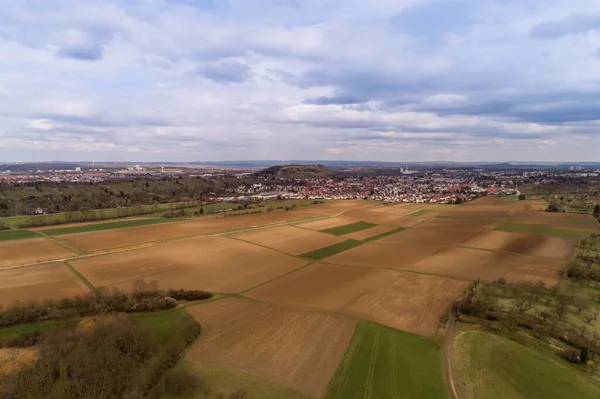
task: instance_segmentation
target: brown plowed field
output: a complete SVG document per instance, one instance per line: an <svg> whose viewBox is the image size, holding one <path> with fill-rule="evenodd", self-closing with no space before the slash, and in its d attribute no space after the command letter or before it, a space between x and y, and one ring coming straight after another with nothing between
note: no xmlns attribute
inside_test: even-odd
<svg viewBox="0 0 600 399"><path fill-rule="evenodd" d="M306 261L255 245L221 236L160 245L153 247L75 260L69 262L96 286L114 286L130 291L134 279L157 280L161 289L201 289L217 292L239 292L297 268L307 263Z"/></svg>
<svg viewBox="0 0 600 399"><path fill-rule="evenodd" d="M441 246L428 245L416 246L400 246L392 244L388 244L371 242L327 258L327 263L358 266L365 266L386 268L399 269L406 269L411 265L432 254L440 250Z"/></svg>
<svg viewBox="0 0 600 399"><path fill-rule="evenodd" d="M383 225L408 228L413 226L421 222L434 215L433 213L427 214L422 217L416 217L400 215L392 215L374 211L367 208L361 208L348 211L342 216L353 219L356 221L363 221Z"/></svg>
<svg viewBox="0 0 600 399"><path fill-rule="evenodd" d="M505 220L501 218L433 218L419 225L419 228L462 228L485 229L491 229Z"/></svg>
<svg viewBox="0 0 600 399"><path fill-rule="evenodd" d="M268 228L260 229L233 235L233 237L271 248L283 252L295 255L299 255L308 252L344 241L344 238L338 237L333 235L290 226L278 226Z"/></svg>
<svg viewBox="0 0 600 399"><path fill-rule="evenodd" d="M557 260L534 257L523 255L497 252L464 248L444 248L441 250L415 263L405 266L407 270L475 280L480 279L487 281L493 281L501 277L509 278L513 281L528 280L530 275L535 274L549 285L557 284L560 272L566 266L566 262Z"/></svg>
<svg viewBox="0 0 600 399"><path fill-rule="evenodd" d="M210 365L220 366L258 376L287 386L314 397L319 397L323 395L341 360L354 332L355 322L345 317L324 314L314 311L285 308L241 299L229 298L187 308L202 324L203 329L201 337L186 354L186 359Z"/></svg>
<svg viewBox="0 0 600 399"><path fill-rule="evenodd" d="M488 230L461 228L453 228L425 229L415 228L402 231L376 241L382 243L391 243L404 246L460 246L469 240Z"/></svg>
<svg viewBox="0 0 600 399"><path fill-rule="evenodd" d="M377 226L370 228L349 234L342 236L345 238L356 240L362 240L376 236L390 231L396 229L396 227L384 226Z"/></svg>
<svg viewBox="0 0 600 399"><path fill-rule="evenodd" d="M82 281L73 274L66 266L61 263L54 263L45 265L35 266L6 270L0 270L0 305L5 306L17 301L28 301L36 299L60 299L89 293L89 290Z"/></svg>
<svg viewBox="0 0 600 399"><path fill-rule="evenodd" d="M467 287L467 282L432 276L386 270L369 269L320 264L315 264L270 282L249 292L250 296L267 301L299 306L305 306L345 312L396 328L423 335L433 335L437 329L441 315L447 308Z"/></svg>
<svg viewBox="0 0 600 399"><path fill-rule="evenodd" d="M558 227L563 228L583 230L588 230L591 232L595 232L600 231L600 224L581 219L575 219L573 220L552 218L554 219L546 218L524 217L514 217L509 220L510 223L529 224L534 224L548 226Z"/></svg>
<svg viewBox="0 0 600 399"><path fill-rule="evenodd" d="M355 223L356 220L340 216L341 217L336 217L318 220L306 222L301 223L296 225L296 226L313 230L318 231L350 224Z"/></svg>
<svg viewBox="0 0 600 399"><path fill-rule="evenodd" d="M137 217L133 217L112 219L108 219L86 222L79 222L58 224L38 227L29 229L31 230L40 231L59 228L76 227L92 225L111 223L124 222L139 220L151 219L153 217L147 216L141 216Z"/></svg>
<svg viewBox="0 0 600 399"><path fill-rule="evenodd" d="M477 207L476 210L471 210L474 208L461 208L465 210L457 210L447 211L439 213L439 216L452 217L500 217L504 216L506 217L510 216L514 212L509 210L499 210L495 209L489 210L479 210L480 207Z"/></svg>
<svg viewBox="0 0 600 399"><path fill-rule="evenodd" d="M515 217L537 217L547 219L553 219L566 220L573 219L591 221L595 221L592 217L588 215L576 214L568 214L548 212L535 212L521 211L517 213L516 212Z"/></svg>
<svg viewBox="0 0 600 399"><path fill-rule="evenodd" d="M324 216L334 216L340 213L352 208L361 207L367 205L368 203L358 200L341 200L337 201L332 201L325 204L319 204L311 207L307 212Z"/></svg>
<svg viewBox="0 0 600 399"><path fill-rule="evenodd" d="M77 254L62 246L44 238L34 238L36 239L18 240L0 242L0 269L8 267L35 263L44 262L68 258L77 255Z"/></svg>
<svg viewBox="0 0 600 399"><path fill-rule="evenodd" d="M466 242L463 246L511 252L558 259L569 259L571 256L577 243L576 239L524 234L495 231L487 231Z"/></svg>
<svg viewBox="0 0 600 399"><path fill-rule="evenodd" d="M270 224L288 222L309 218L310 214L291 211L289 212L279 212L256 215L249 215L223 218L211 217L198 218L191 221L167 223L153 225L75 234L65 235L58 237L62 240L82 249L92 252L113 248L139 245L145 243L197 235L204 235L232 230L252 228Z"/></svg>

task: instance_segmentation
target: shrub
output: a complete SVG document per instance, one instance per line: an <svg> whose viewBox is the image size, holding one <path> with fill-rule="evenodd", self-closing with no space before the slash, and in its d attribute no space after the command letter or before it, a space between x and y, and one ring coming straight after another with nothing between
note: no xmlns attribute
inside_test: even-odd
<svg viewBox="0 0 600 399"><path fill-rule="evenodd" d="M562 351L561 355L564 359L572 363L580 363L580 354L578 351L574 350L567 350L563 352Z"/></svg>
<svg viewBox="0 0 600 399"><path fill-rule="evenodd" d="M196 373L184 368L178 369L171 369L166 372L164 376L164 388L165 392L172 395L187 396L191 395L199 391L203 385L202 381Z"/></svg>

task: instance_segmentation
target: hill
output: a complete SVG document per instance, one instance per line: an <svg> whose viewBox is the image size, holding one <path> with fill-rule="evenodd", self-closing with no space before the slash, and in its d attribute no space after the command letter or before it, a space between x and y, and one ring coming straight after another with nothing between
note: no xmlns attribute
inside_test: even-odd
<svg viewBox="0 0 600 399"><path fill-rule="evenodd" d="M311 178L324 178L333 177L334 173L329 169L322 165L298 165L292 164L290 165L276 165L257 172L257 176L269 176L292 179Z"/></svg>

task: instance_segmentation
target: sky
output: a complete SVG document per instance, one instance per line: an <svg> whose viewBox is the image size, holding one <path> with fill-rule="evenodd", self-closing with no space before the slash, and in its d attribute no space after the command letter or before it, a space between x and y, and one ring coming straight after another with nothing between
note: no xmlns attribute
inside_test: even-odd
<svg viewBox="0 0 600 399"><path fill-rule="evenodd" d="M0 0L0 162L64 160L115 161L313 160L434 161L600 161L600 0L100 0Z"/></svg>

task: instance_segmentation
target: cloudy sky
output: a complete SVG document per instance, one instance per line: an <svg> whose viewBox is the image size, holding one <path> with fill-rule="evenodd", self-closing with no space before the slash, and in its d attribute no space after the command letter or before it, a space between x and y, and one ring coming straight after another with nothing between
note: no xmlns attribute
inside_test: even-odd
<svg viewBox="0 0 600 399"><path fill-rule="evenodd" d="M0 161L89 160L174 161L262 159L327 159L405 161L466 160L600 161L600 0L85 0L0 0Z"/></svg>

